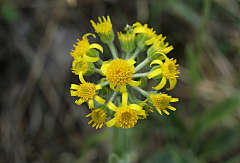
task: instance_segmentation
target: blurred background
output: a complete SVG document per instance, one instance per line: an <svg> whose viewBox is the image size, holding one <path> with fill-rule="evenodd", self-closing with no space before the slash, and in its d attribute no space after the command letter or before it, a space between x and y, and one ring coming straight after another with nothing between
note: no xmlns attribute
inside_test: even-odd
<svg viewBox="0 0 240 163"><path fill-rule="evenodd" d="M240 55L240 0L131 0L35 0L0 0L0 91L1 95L0 122L0 163L103 163L108 162L108 157L111 152L112 140L112 130L105 126L98 130L87 124L90 118L84 118L90 111L86 104L79 106L73 102L77 99L69 95L70 84L79 83L79 78L70 72L72 59L69 53L78 39L86 33L95 32L89 20L97 21L97 17L110 15L115 33L124 29L126 23L131 24L137 22L146 23L160 34L167 36L167 42L174 46L174 50L167 55L176 58L180 64L179 69L181 73L175 88L167 93L181 100L173 104L178 110L168 115L160 116L157 111L151 113L147 120L139 120L137 124L131 131L130 142L128 156L130 162L137 163L240 163L240 157ZM90 38L90 43L97 42L103 46L105 53L99 57L103 59L109 59L109 48L97 39ZM94 81L98 75L94 75L85 78L90 81ZM148 85L147 90L158 83L152 80ZM115 38L115 43L119 51L119 42Z"/></svg>

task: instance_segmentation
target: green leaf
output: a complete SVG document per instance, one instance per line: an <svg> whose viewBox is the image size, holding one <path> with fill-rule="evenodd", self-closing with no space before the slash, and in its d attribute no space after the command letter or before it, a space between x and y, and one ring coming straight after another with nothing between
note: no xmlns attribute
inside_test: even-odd
<svg viewBox="0 0 240 163"><path fill-rule="evenodd" d="M239 142L239 136L234 130L228 129L229 130L225 130L220 133L216 133L214 136L207 140L203 142L200 152L200 159L204 160L204 162L215 161L213 160L219 159L225 155L220 155L222 154L226 154L231 152L231 148L232 149L237 145L239 145L235 142Z"/></svg>
<svg viewBox="0 0 240 163"><path fill-rule="evenodd" d="M196 54L197 56L196 52L194 52L193 46L191 44L187 44L185 48L185 55L187 59L187 64L188 64L187 66L189 70L189 74L191 81L197 82L200 78L199 68L198 65L199 65L199 61L195 58L197 58Z"/></svg>
<svg viewBox="0 0 240 163"><path fill-rule="evenodd" d="M217 103L210 107L206 109L206 110L203 115L201 115L199 119L197 121L195 129L196 129L196 135L203 134L213 127L217 125L222 121L223 121L230 116L231 116L234 111L238 108L240 100L240 96L238 95L234 95L233 97L229 98L226 99L221 102Z"/></svg>

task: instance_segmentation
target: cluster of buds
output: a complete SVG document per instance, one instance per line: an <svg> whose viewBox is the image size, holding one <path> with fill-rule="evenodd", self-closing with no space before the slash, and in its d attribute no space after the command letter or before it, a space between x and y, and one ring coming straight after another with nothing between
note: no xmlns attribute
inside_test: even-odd
<svg viewBox="0 0 240 163"><path fill-rule="evenodd" d="M103 55L103 50L102 46L96 43L90 44L87 38L90 35L96 38L95 34L89 33L85 34L74 46L75 49L70 53L73 58L72 67L72 72L79 77L81 84L72 84L70 88L71 96L76 96L80 98L74 102L79 105L87 101L91 113L86 116L91 118L88 124L93 123L91 127L101 128L105 123L107 127L120 127L126 129L133 128L139 119L146 119L153 110L154 107L162 116L162 112L169 115L168 109L173 111L177 110L169 102L177 102L179 98L172 98L170 95L159 92L158 91L164 88L168 80L170 86L166 90L168 91L174 89L177 82L178 74L181 74L177 68L176 59L169 59L167 55L173 48L173 46L169 46L169 43L165 42L166 37L161 35L157 35L153 28L148 28L147 24L143 25L138 22L131 26L127 25L125 29L126 33L118 32L118 39L120 43L122 52L120 56L113 42L115 35L113 30L111 21L109 16L107 16L107 20L105 17L99 18L99 23L96 24L92 19L90 22L103 43L107 44L112 54L112 59L105 61L99 58L99 50ZM99 73L102 77L96 84L85 81L84 76L89 76L94 73ZM158 85L153 87L154 91L144 91L149 78L160 81ZM142 56L146 52L145 59L141 62L136 62L135 59L141 52ZM152 67L151 71L147 72L143 71L145 67ZM145 97L144 102L139 99L141 95Z"/></svg>

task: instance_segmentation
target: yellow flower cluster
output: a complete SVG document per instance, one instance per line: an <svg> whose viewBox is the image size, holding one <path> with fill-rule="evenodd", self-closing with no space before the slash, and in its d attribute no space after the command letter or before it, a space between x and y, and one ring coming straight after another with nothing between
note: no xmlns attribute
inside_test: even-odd
<svg viewBox="0 0 240 163"><path fill-rule="evenodd" d="M168 109L174 111L177 109L170 105L170 102L177 102L179 98L172 98L170 95L161 93L154 93L144 90L147 84L148 79L154 79L160 81L158 85L152 88L156 90L160 90L164 88L168 80L170 85L166 90L168 91L174 89L177 82L177 78L180 73L177 69L178 65L176 59L166 57L168 53L173 50L173 46L169 46L169 43L165 43L166 37L161 36L163 34L157 35L153 28L149 28L147 24L136 23L131 26L127 25L125 29L126 33L119 31L118 34L118 39L120 43L122 52L120 54L113 43L115 37L110 17L105 18L103 15L102 19L98 18L99 22L95 23L92 19L90 22L103 43L107 43L113 58L108 60L104 61L99 57L99 51L104 55L102 45L95 43L90 44L87 38L90 35L96 38L95 34L89 33L85 34L81 40L77 38L77 42L70 54L73 58L72 67L72 73L79 76L80 84L71 84L70 91L71 96L76 96L80 98L74 102L78 105L82 105L82 103L87 102L91 113L86 116L91 118L89 124L93 123L91 127L102 128L105 123L107 127L120 127L126 129L132 128L137 124L138 120L146 119L152 112L154 107L162 116L162 112L169 115ZM89 76L94 73L97 73L103 77L99 81L87 82L85 81L84 76ZM141 62L135 60L136 56L143 52L146 54L146 58ZM158 65L154 66L150 72L144 72L145 67L152 67L153 63ZM139 98L139 94L145 97L144 101L137 99L136 94ZM137 72L141 70L141 74Z"/></svg>

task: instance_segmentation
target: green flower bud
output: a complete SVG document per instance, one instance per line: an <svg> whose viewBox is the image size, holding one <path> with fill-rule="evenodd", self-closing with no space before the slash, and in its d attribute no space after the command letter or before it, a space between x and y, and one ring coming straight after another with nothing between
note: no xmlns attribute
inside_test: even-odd
<svg viewBox="0 0 240 163"><path fill-rule="evenodd" d="M128 52L130 52L134 50L135 48L135 35L136 34L127 32L126 34L122 34L122 32L118 32L118 37L121 47L122 50Z"/></svg>

